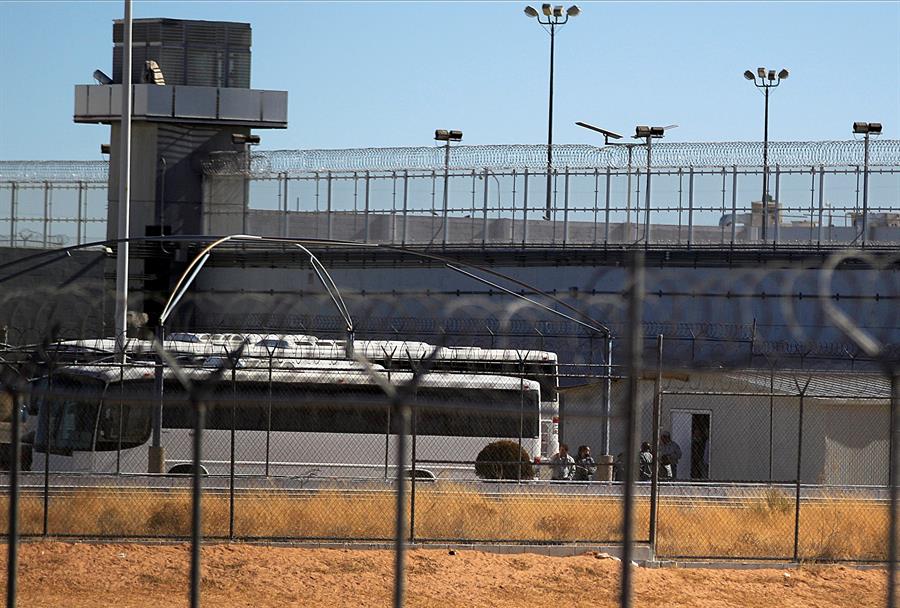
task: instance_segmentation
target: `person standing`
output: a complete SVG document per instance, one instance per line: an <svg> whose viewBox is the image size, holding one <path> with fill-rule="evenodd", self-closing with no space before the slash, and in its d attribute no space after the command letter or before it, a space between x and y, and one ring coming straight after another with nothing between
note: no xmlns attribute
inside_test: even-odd
<svg viewBox="0 0 900 608"><path fill-rule="evenodd" d="M574 459L568 452L568 444L562 443L559 448L559 452L551 457L552 471L552 480L571 480L573 476L575 468L575 463Z"/></svg>
<svg viewBox="0 0 900 608"><path fill-rule="evenodd" d="M652 478L652 472L654 459L649 442L642 442L639 457L639 481L650 481Z"/></svg>
<svg viewBox="0 0 900 608"><path fill-rule="evenodd" d="M678 463L682 456L682 452L680 446L672 439L669 431L665 431L660 434L659 455L660 464L671 469L670 478L677 479L677 469Z"/></svg>
<svg viewBox="0 0 900 608"><path fill-rule="evenodd" d="M578 481L590 481L596 471L596 463L592 456L590 447L586 445L579 446L577 455L575 459L575 470L573 480Z"/></svg>

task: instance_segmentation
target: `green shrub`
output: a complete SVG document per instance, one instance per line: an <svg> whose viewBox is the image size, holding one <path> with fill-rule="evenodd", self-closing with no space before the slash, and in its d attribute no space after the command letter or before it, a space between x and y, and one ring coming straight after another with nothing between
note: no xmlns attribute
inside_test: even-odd
<svg viewBox="0 0 900 608"><path fill-rule="evenodd" d="M478 477L484 479L532 479L534 475L534 468L529 455L524 449L520 448L517 442L509 440L501 440L489 444L483 448L476 458L475 470Z"/></svg>

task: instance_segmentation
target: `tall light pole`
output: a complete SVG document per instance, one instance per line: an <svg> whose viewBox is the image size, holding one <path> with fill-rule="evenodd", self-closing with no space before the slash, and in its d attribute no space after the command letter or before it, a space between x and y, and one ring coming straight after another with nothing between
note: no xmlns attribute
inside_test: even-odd
<svg viewBox="0 0 900 608"><path fill-rule="evenodd" d="M862 211L861 234L857 237L860 238L861 247L865 248L866 244L868 223L867 225L868 207L867 199L868 187L869 142L870 135L880 135L882 131L882 127L881 123L854 122L852 128L854 134L864 134L864 162L863 185L863 202Z"/></svg>
<svg viewBox="0 0 900 608"><path fill-rule="evenodd" d="M553 7L549 4L542 4L541 14L531 6L525 6L524 13L531 18L536 18L539 24L549 27L550 41L550 52L548 124L547 163L547 177L546 200L545 219L550 220L552 209L552 144L553 122L554 72L555 32L558 26L566 25L570 17L577 17L582 11L577 5L573 5L564 10L562 5Z"/></svg>
<svg viewBox="0 0 900 608"><path fill-rule="evenodd" d="M765 102L764 125L763 170L762 189L762 226L761 237L763 241L767 241L768 209L768 158L767 154L768 142L769 91L778 86L780 82L788 78L789 73L787 69L782 69L776 74L775 70L768 70L763 67L759 67L756 74L749 70L744 72L744 77L753 82L756 87L764 92Z"/></svg>
<svg viewBox="0 0 900 608"><path fill-rule="evenodd" d="M636 126L634 139L643 139L647 148L646 186L645 223L645 229L644 233L645 247L649 246L650 240L650 235L651 183L651 164L652 140L664 137L665 131L669 129L677 127L677 125L670 125L663 127Z"/></svg>
<svg viewBox="0 0 900 608"><path fill-rule="evenodd" d="M443 244L446 246L449 234L448 219L448 198L449 176L450 148L450 141L460 142L463 137L462 131L456 130L445 130L439 129L435 131L434 140L445 142L445 154L444 163L445 169L444 176L443 199L443 207L442 211L443 219Z"/></svg>
<svg viewBox="0 0 900 608"><path fill-rule="evenodd" d="M125 0L124 4L122 62L122 102L120 126L120 132L117 234L119 240L117 246L115 322L116 357L119 362L124 364L126 357L128 294L129 260L130 204L131 115L132 111L132 9L131 0Z"/></svg>

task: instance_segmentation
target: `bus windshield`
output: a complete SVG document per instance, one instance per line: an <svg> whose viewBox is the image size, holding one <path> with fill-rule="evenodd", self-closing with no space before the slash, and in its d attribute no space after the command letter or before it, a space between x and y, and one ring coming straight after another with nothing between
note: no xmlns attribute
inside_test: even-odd
<svg viewBox="0 0 900 608"><path fill-rule="evenodd" d="M127 395L116 391L121 384L107 386L100 380L88 377L74 377L60 376L52 380L44 395L39 395L38 431L34 448L46 453L49 434L49 452L55 454L70 454L74 451L109 451L141 445L149 438L151 423L150 393L136 390L144 387L138 384L129 386Z"/></svg>
<svg viewBox="0 0 900 608"><path fill-rule="evenodd" d="M77 378L59 377L52 380L52 390L41 396L38 426L34 449L46 453L49 439L49 453L69 455L74 451L90 451L93 447L93 439L100 399L105 387L103 381L85 377Z"/></svg>

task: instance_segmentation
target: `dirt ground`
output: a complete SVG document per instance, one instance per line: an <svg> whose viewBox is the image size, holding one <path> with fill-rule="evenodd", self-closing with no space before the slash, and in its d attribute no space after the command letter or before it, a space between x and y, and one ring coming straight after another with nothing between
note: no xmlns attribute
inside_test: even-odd
<svg viewBox="0 0 900 608"><path fill-rule="evenodd" d="M205 606L225 607L344 606L363 607L389 606L391 601L393 557L392 551L273 547L238 544L211 544L203 549L202 601ZM564 558L528 554L502 555L460 550L453 555L446 549L416 549L408 554L408 606L512 607L527 606L616 606L621 562L589 554ZM188 545L96 544L33 542L20 546L19 607L81 607L98 606L167 608L187 605L189 550ZM884 607L886 578L883 570L861 570L840 566L808 566L795 570L635 569L635 605L640 607L663 606L667 608L756 607ZM6 575L6 548L4 544L2 576Z"/></svg>

